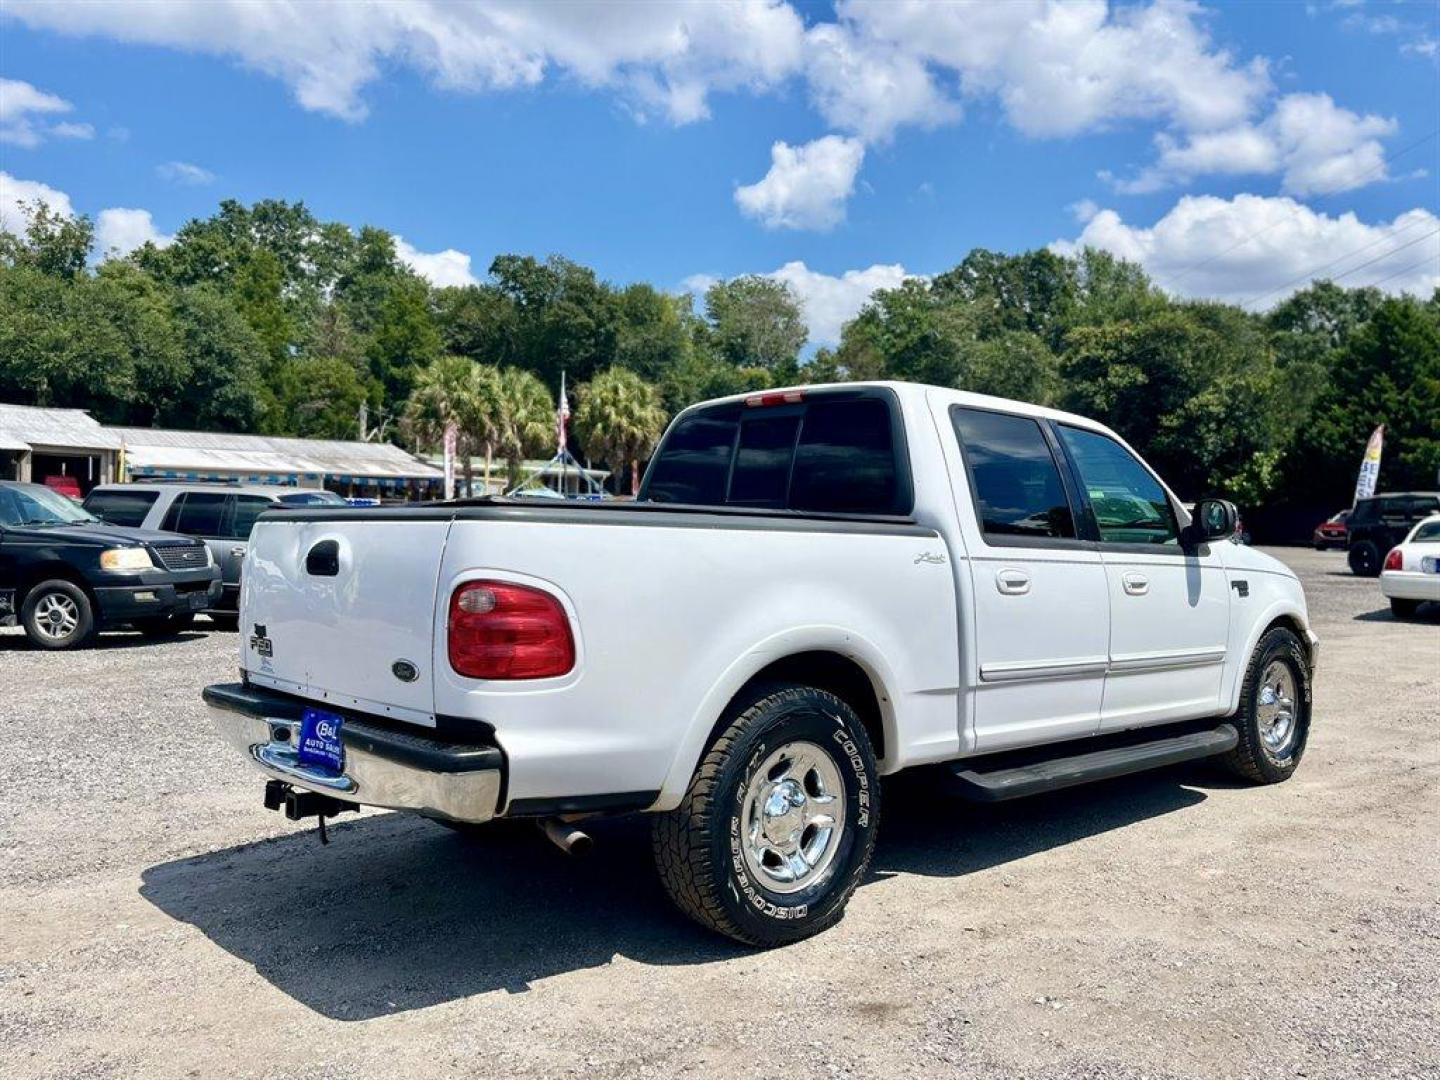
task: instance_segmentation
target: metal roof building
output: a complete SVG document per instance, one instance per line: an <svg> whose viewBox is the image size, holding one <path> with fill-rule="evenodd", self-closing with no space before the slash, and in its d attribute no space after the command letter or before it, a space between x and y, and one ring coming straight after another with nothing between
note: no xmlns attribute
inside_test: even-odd
<svg viewBox="0 0 1440 1080"><path fill-rule="evenodd" d="M0 403L0 477L39 482L53 482L63 490L87 490L90 486L112 479L120 440L83 410L37 407Z"/></svg>
<svg viewBox="0 0 1440 1080"><path fill-rule="evenodd" d="M443 482L442 472L392 444L123 427L107 428L121 443L124 469L128 479L153 478L203 480L208 479L321 486L402 489Z"/></svg>

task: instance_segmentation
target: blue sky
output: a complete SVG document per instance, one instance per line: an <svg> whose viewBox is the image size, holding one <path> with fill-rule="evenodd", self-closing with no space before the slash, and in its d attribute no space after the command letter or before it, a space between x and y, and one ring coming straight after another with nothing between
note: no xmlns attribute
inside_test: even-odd
<svg viewBox="0 0 1440 1080"><path fill-rule="evenodd" d="M223 198L304 200L321 218L380 225L401 236L417 269L443 283L480 278L497 252L564 253L615 281L648 280L673 289L743 272L779 273L806 301L814 341L830 341L872 288L950 267L977 245L1009 251L1092 242L1139 260L1174 291L1269 305L1316 267L1349 283L1425 292L1440 282L1440 54L1440 6L1432 3L1153 3L789 4L776 2L523 5L508 0L462 8L418 2L388 11L378 4L106 3L0 2L0 168L7 201L47 193L97 220L101 236L121 250L145 237L164 238Z"/></svg>

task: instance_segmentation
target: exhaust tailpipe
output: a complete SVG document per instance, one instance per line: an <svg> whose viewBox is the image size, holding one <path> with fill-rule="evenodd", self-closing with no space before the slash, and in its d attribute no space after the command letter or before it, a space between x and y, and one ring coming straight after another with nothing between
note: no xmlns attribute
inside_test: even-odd
<svg viewBox="0 0 1440 1080"><path fill-rule="evenodd" d="M582 857L589 853L594 843L590 835L559 818L545 818L538 822L539 828L548 839L568 855Z"/></svg>

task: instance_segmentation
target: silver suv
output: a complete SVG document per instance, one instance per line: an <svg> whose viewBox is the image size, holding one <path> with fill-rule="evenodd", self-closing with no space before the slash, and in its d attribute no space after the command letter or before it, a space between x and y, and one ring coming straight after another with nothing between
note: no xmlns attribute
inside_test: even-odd
<svg viewBox="0 0 1440 1080"><path fill-rule="evenodd" d="M237 620L240 573L250 532L258 516L266 510L283 506L344 505L342 497L325 490L222 483L143 482L96 486L82 504L91 514L113 524L172 532L202 539L208 546L221 570L223 589L218 605L205 611L215 622L233 627Z"/></svg>

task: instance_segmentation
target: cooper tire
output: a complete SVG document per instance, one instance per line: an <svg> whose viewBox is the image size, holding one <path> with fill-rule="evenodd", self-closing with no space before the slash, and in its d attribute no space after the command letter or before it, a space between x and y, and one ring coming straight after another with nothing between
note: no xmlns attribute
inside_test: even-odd
<svg viewBox="0 0 1440 1080"><path fill-rule="evenodd" d="M1278 626L1263 634L1252 655L1241 691L1241 707L1231 721L1239 733L1239 744L1221 760L1231 772L1254 783L1271 784L1287 780L1298 766L1307 745L1311 714L1311 684L1309 660L1302 642L1292 630Z"/></svg>
<svg viewBox="0 0 1440 1080"><path fill-rule="evenodd" d="M1391 598L1390 603L1392 614L1396 619L1408 619L1414 617L1417 613L1421 602L1413 599Z"/></svg>
<svg viewBox="0 0 1440 1080"><path fill-rule="evenodd" d="M63 579L51 579L39 583L27 593L21 609L21 620L29 640L38 647L51 650L61 650L79 647L92 637L96 629L92 603L87 593L74 583Z"/></svg>
<svg viewBox="0 0 1440 1080"><path fill-rule="evenodd" d="M726 725L702 760L679 807L654 819L651 839L659 875L667 892L682 911L705 927L751 946L773 947L804 939L838 923L849 899L869 868L879 819L878 769L869 737L854 710L837 696L811 686L768 687ZM822 837L827 818L838 826Z"/></svg>
<svg viewBox="0 0 1440 1080"><path fill-rule="evenodd" d="M1348 561L1350 569L1358 576L1367 577L1376 577L1380 572L1380 557L1378 549L1375 544L1369 541L1359 541L1349 549Z"/></svg>

